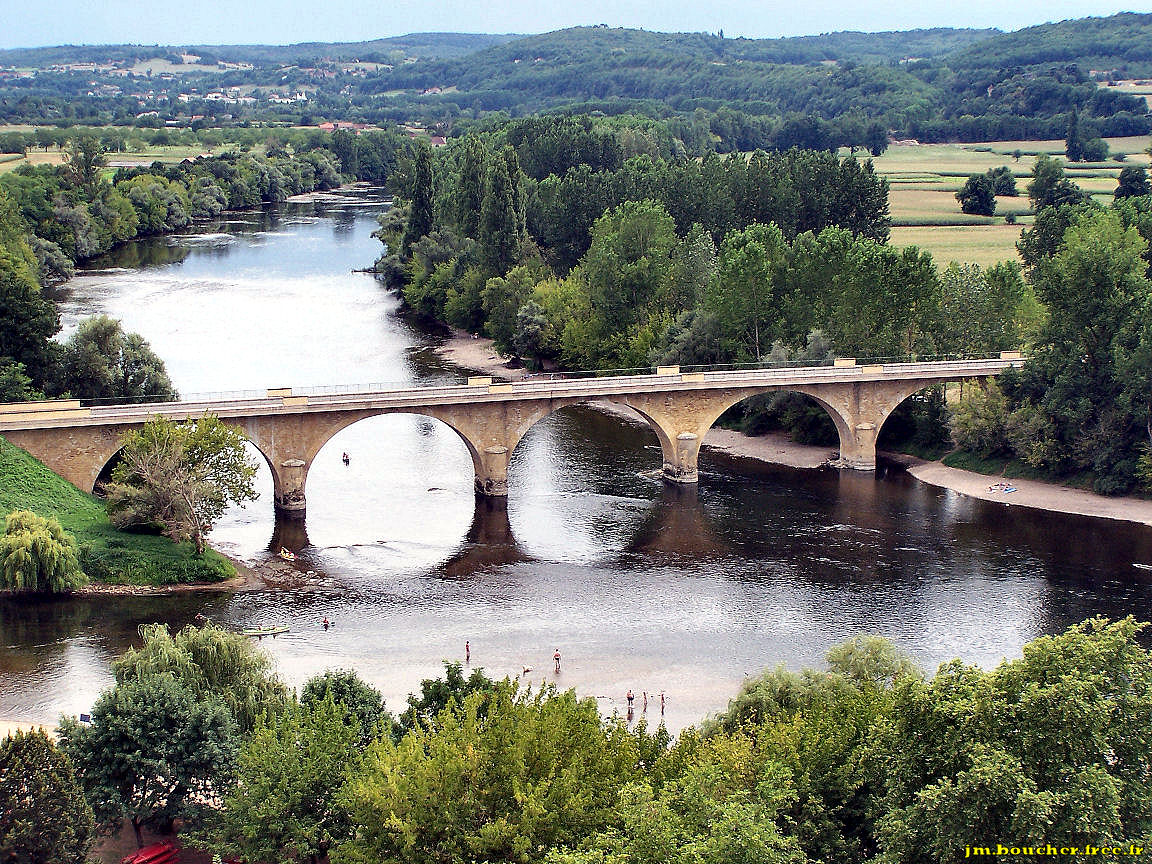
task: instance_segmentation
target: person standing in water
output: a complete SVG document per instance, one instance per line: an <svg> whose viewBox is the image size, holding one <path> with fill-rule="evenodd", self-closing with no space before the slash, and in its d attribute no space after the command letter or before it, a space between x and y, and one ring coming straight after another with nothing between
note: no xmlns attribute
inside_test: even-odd
<svg viewBox="0 0 1152 864"><path fill-rule="evenodd" d="M466 640L465 647L465 662L470 664L470 642Z"/></svg>
<svg viewBox="0 0 1152 864"><path fill-rule="evenodd" d="M557 648L554 654L555 673L559 674L561 670L561 655L559 649Z"/></svg>

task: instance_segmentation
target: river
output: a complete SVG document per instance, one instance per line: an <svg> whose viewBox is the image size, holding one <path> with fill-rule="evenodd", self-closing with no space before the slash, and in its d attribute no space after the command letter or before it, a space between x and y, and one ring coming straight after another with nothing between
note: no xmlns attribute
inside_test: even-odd
<svg viewBox="0 0 1152 864"><path fill-rule="evenodd" d="M987 667L1019 654L1023 643L1095 615L1148 617L1152 585L1135 563L1152 562L1152 528L1006 507L924 485L895 468L872 473L790 469L703 451L699 489L668 487L652 475L662 458L653 432L587 408L570 408L534 426L512 456L507 505L475 503L471 459L460 439L438 421L403 414L364 420L338 434L319 455L308 478L308 521L276 525L268 469L261 464L258 501L230 512L212 532L213 545L241 560L264 563L283 545L299 551L287 586L235 593L88 597L46 602L0 602L0 718L52 723L60 712L85 712L110 681L109 662L134 641L138 624L162 620L177 628L203 614L226 626L287 625L290 632L260 641L293 687L329 667L353 668L382 691L393 710L447 659L463 660L468 640L472 665L537 686L548 682L596 698L604 712L622 711L628 688L637 695L636 718L661 719L658 695L667 695L663 718L673 732L723 708L745 678L769 666L818 666L829 647L856 634L875 633L894 640L928 671L955 657ZM150 341L183 395L285 386L456 381L465 373L440 361L432 349L438 339L399 316L398 302L369 275L351 271L369 265L381 248L371 235L382 200L357 192L259 213L235 214L194 234L133 243L63 286L59 297L66 334L82 316L107 312ZM551 668L557 648L564 659L559 676Z"/></svg>

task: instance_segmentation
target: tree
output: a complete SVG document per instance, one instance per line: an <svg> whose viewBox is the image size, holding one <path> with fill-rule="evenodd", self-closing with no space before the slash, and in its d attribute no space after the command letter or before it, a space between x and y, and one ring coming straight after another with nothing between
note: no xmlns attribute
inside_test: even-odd
<svg viewBox="0 0 1152 864"><path fill-rule="evenodd" d="M543 308L535 300L529 299L516 310L515 327L510 346L516 356L526 359L534 370L540 368L542 359L547 353L550 340L550 328L548 319Z"/></svg>
<svg viewBox="0 0 1152 864"><path fill-rule="evenodd" d="M1012 171L1008 166L1001 166L994 169L989 169L986 173L992 183L994 194L998 196L1014 197L1018 195L1016 184L1015 176Z"/></svg>
<svg viewBox="0 0 1152 864"><path fill-rule="evenodd" d="M995 214L996 204L993 182L987 174L974 174L969 176L964 186L955 196L956 200L960 202L963 213L990 216Z"/></svg>
<svg viewBox="0 0 1152 864"><path fill-rule="evenodd" d="M84 864L94 829L93 813L77 780L71 761L41 729L30 733L17 732L0 740L0 855L7 864Z"/></svg>
<svg viewBox="0 0 1152 864"><path fill-rule="evenodd" d="M164 675L170 675L198 699L217 697L226 705L240 732L245 734L251 731L262 714L278 712L287 699L287 689L273 673L271 661L244 636L213 625L202 627L187 626L173 635L164 624L147 624L139 628L143 643L140 648L131 648L112 663L117 683L124 684Z"/></svg>
<svg viewBox="0 0 1152 864"><path fill-rule="evenodd" d="M75 540L65 532L55 518L43 518L30 511L18 510L7 515L6 532L0 539L0 586L18 592L68 592L85 584L86 578L80 568Z"/></svg>
<svg viewBox="0 0 1152 864"><path fill-rule="evenodd" d="M51 375L55 360L54 344L49 340L60 329L55 305L43 295L37 279L37 259L24 238L24 231L20 217L8 196L0 189L0 357L22 364L35 385L41 386Z"/></svg>
<svg viewBox="0 0 1152 864"><path fill-rule="evenodd" d="M488 693L475 692L440 712L433 726L415 728L398 743L383 738L368 749L362 770L349 784L347 796L358 833L340 849L340 859L350 862L499 862L532 860L549 847L574 844L603 826L615 808L619 789L636 768L640 756L637 740L619 720L603 724L593 698L578 700L572 691L558 694L549 687L533 695L504 680Z"/></svg>
<svg viewBox="0 0 1152 864"><path fill-rule="evenodd" d="M364 747L382 734L390 734L393 722L379 691L362 680L353 670L329 670L306 681L301 691L300 704L306 709L313 709L328 698L346 711L348 719L357 727L359 744Z"/></svg>
<svg viewBox="0 0 1152 864"><path fill-rule="evenodd" d="M431 162L431 148L422 141L416 148L411 187L409 193L410 206L408 219L402 240L401 251L406 258L410 254L412 245L430 232L434 226L433 209L433 180Z"/></svg>
<svg viewBox="0 0 1152 864"><path fill-rule="evenodd" d="M1033 210L1038 211L1043 207L1056 206L1067 204L1078 204L1085 200L1085 195L1079 187L1065 176L1063 167L1059 160L1052 159L1045 154L1039 154L1033 167L1032 179L1027 188L1028 193Z"/></svg>
<svg viewBox="0 0 1152 864"><path fill-rule="evenodd" d="M206 833L232 853L250 861L308 860L313 864L324 861L335 844L354 835L341 791L357 766L362 743L358 722L329 695L307 704L293 702L280 714L261 720L240 754L236 782Z"/></svg>
<svg viewBox="0 0 1152 864"><path fill-rule="evenodd" d="M720 250L717 275L709 289L705 305L744 356L759 359L778 336L781 313L779 298L781 293L782 273L787 266L788 248L780 229L774 225L757 224L726 236Z"/></svg>
<svg viewBox="0 0 1152 864"><path fill-rule="evenodd" d="M104 692L93 706L90 725L81 725L72 718L63 718L60 727L61 746L75 765L88 800L99 823L113 826L125 817L131 821L139 847L143 845L142 827L153 823L167 828L177 816L190 816L215 801L231 773L236 759L235 725L228 709L216 695L200 699L168 673L122 683Z"/></svg>
<svg viewBox="0 0 1152 864"><path fill-rule="evenodd" d="M1127 166L1122 169L1118 179L1118 184L1114 194L1114 199L1142 196L1152 194L1152 187L1149 182L1146 170L1143 166Z"/></svg>
<svg viewBox="0 0 1152 864"><path fill-rule="evenodd" d="M139 334L124 332L120 322L105 315L98 315L83 320L64 346L63 356L62 389L68 391L76 399L142 399L153 397L158 401L169 401L179 398L162 361Z"/></svg>
<svg viewBox="0 0 1152 864"><path fill-rule="evenodd" d="M478 239L478 227L484 196L484 165L485 151L477 138L470 137L465 141L457 181L456 195L453 201L456 225L461 235Z"/></svg>
<svg viewBox="0 0 1152 864"><path fill-rule="evenodd" d="M1103 162L1108 158L1109 152L1109 144L1098 136L1085 139L1082 148L1082 157L1084 161L1091 162Z"/></svg>
<svg viewBox="0 0 1152 864"><path fill-rule="evenodd" d="M519 244L515 197L506 160L501 157L489 160L477 230L480 262L489 276L503 275L514 265Z"/></svg>
<svg viewBox="0 0 1152 864"><path fill-rule="evenodd" d="M891 223L888 198L889 187L887 179L877 176L871 158L860 165L854 157L850 157L839 163L835 181L835 194L829 208L828 223L847 229L853 234L881 242L888 240ZM814 230L823 228L824 224L817 226L806 226Z"/></svg>
<svg viewBox="0 0 1152 864"><path fill-rule="evenodd" d="M1083 132L1080 125L1078 110L1073 109L1069 119L1066 134L1066 158L1072 162L1080 162L1083 158Z"/></svg>
<svg viewBox="0 0 1152 864"><path fill-rule="evenodd" d="M605 213L593 224L590 248L581 261L580 270L586 280L589 299L596 317L595 325L603 328L599 338L606 339L611 335L624 332L656 311L666 307L669 278L678 241L674 222L663 205L651 200L625 202Z"/></svg>
<svg viewBox="0 0 1152 864"><path fill-rule="evenodd" d="M1068 846L1142 844L1152 826L1152 810L1145 781L1152 745L1152 658L1136 639L1141 628L1130 618L1116 623L1094 618L1057 636L1040 638L1023 647L1023 657L988 672L956 662L943 666L930 683L907 678L897 688L890 720L877 729L874 765L887 787L878 826L883 861L916 863L963 861L966 847L1037 845Z"/></svg>
<svg viewBox="0 0 1152 864"><path fill-rule="evenodd" d="M0 359L0 403L22 402L43 399L44 395L33 387L32 380L26 373L24 365L8 359Z"/></svg>
<svg viewBox="0 0 1152 864"><path fill-rule="evenodd" d="M945 353L964 354L986 354L1020 347L1019 309L1030 294L1021 276L1019 264L1004 261L984 270L977 265L952 263L939 274L939 321L934 330L939 350Z"/></svg>
<svg viewBox="0 0 1152 864"><path fill-rule="evenodd" d="M106 152L99 139L92 135L81 135L70 138L63 149L65 164L64 175L72 184L83 191L89 200L94 199L102 182L101 170L107 163Z"/></svg>
<svg viewBox="0 0 1152 864"><path fill-rule="evenodd" d="M401 737L408 732L422 726L426 727L433 726L441 712L451 703L462 705L466 697L475 693L488 694L494 690L496 683L485 675L482 668L475 668L466 679L463 674L463 666L458 662L444 661L445 674L442 678L422 680L420 697L410 693L408 700L408 707L401 715L393 737Z"/></svg>
<svg viewBox="0 0 1152 864"><path fill-rule="evenodd" d="M207 414L195 421L179 424L157 417L126 437L119 461L106 488L108 513L118 528L158 523L174 542L193 541L198 555L205 550L205 535L229 505L255 499L257 495L252 484L257 468L246 452L242 433L213 416Z"/></svg>
<svg viewBox="0 0 1152 864"><path fill-rule="evenodd" d="M1050 313L1029 363L1020 374L1018 385L1008 392L1018 432L1010 437L1021 458L1033 465L1058 474L1076 470L1092 472L1095 491L1107 494L1125 493L1135 483L1138 446L1146 439L1146 394L1152 392L1152 367L1119 362L1134 353L1142 332L1152 290L1145 274L1148 243L1134 226L1125 228L1118 212L1087 210L1075 217L1054 257L1041 259L1032 270L1032 284Z"/></svg>
<svg viewBox="0 0 1152 864"><path fill-rule="evenodd" d="M876 157L880 157L889 145L889 134L887 129L882 122L874 120L865 127L865 132L864 145L872 156Z"/></svg>

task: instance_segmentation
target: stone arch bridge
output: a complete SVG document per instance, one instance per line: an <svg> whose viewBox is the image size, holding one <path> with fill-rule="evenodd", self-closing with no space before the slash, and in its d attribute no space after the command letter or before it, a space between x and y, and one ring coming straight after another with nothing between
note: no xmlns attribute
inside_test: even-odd
<svg viewBox="0 0 1152 864"><path fill-rule="evenodd" d="M993 376L1024 362L1020 354L1007 351L998 358L934 362L859 365L853 360L837 360L833 366L681 372L679 367L659 367L655 374L561 379L529 378L512 384L471 377L466 385L371 391L294 393L291 389L274 389L253 397L110 406L85 406L70 400L0 405L0 434L85 491L92 491L100 474L122 446L123 436L155 416L187 421L210 413L239 428L263 455L272 472L276 510L284 515L303 517L306 508L305 489L309 468L324 444L343 429L364 418L391 413L411 413L437 418L452 428L465 443L474 463L477 494L506 497L508 464L514 448L532 425L563 407L593 400L606 400L633 409L649 423L661 443L664 477L677 483L696 483L699 448L705 434L726 409L751 396L777 390L808 394L828 412L840 434L840 466L864 470L875 468L877 434L888 416L904 400L925 387L946 382Z"/></svg>

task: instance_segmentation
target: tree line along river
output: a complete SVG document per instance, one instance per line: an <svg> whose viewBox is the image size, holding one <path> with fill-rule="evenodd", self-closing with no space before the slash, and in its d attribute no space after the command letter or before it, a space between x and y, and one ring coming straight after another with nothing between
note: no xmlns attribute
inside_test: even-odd
<svg viewBox="0 0 1152 864"><path fill-rule="evenodd" d="M788 469L704 450L699 488L676 489L659 481L660 449L652 431L588 408L568 408L535 426L513 453L507 505L475 502L471 459L457 435L434 419L396 414L360 421L328 442L309 473L307 523L275 523L269 472L261 465L259 500L229 513L212 532L213 545L240 560L261 566L284 544L300 552L274 587L230 593L92 596L35 603L0 602L0 718L51 723L59 712L85 712L110 679L109 661L131 643L141 622L165 621L177 628L204 615L225 626L287 625L289 632L261 641L290 685L330 667L353 668L382 691L393 710L447 659L464 660L464 643L489 675L556 684L596 698L605 713L624 709L626 690L649 694L648 720L660 718L658 693L667 695L664 718L674 731L724 707L744 678L774 664L819 666L828 647L862 632L893 639L927 669L955 657L987 667L1018 653L1025 642L1095 615L1148 617L1152 587L1137 563L1152 562L1152 528L1002 506L922 484L895 468L872 473ZM361 192L230 217L193 234L132 243L63 286L59 298L66 335L84 315L108 313L148 339L182 394L335 384L451 383L467 373L444 364L432 349L438 340L401 317L398 301L362 269L380 252L372 235L383 200ZM559 676L551 668L557 648L565 659Z"/></svg>

